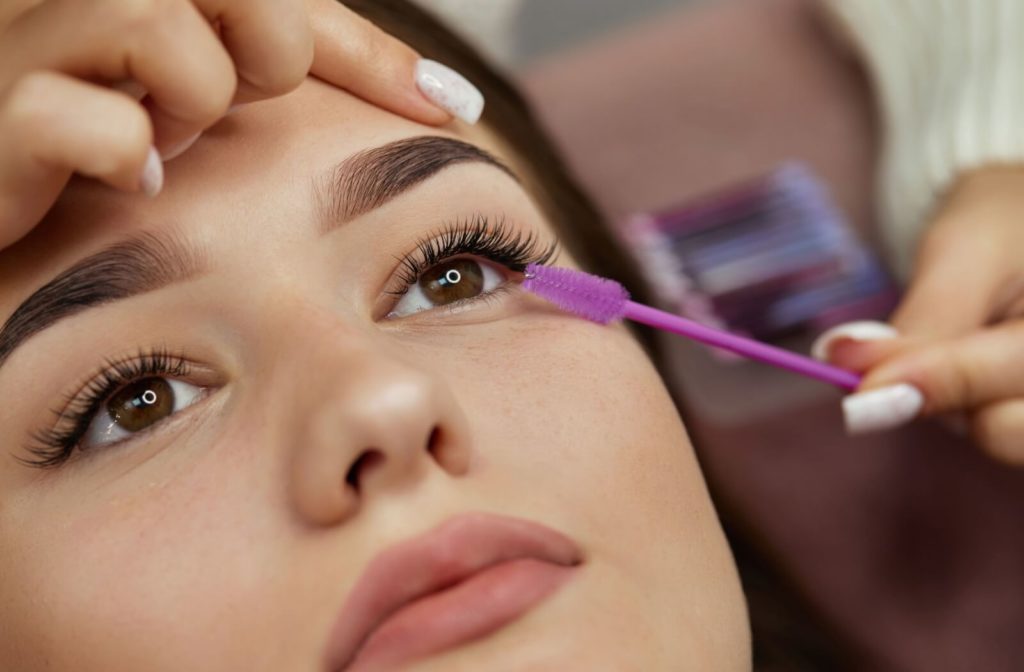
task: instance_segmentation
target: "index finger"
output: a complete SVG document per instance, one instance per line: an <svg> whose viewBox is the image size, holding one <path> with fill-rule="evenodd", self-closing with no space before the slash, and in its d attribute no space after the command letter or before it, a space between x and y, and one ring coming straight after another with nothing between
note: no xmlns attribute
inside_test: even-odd
<svg viewBox="0 0 1024 672"><path fill-rule="evenodd" d="M409 46L335 0L307 0L315 38L315 53L311 73L374 104L418 122L429 125L439 125L449 122L453 114L468 123L475 123L480 117L484 102L479 90L457 72L438 63L424 59Z"/></svg>
<svg viewBox="0 0 1024 672"><path fill-rule="evenodd" d="M299 85L309 73L314 51L314 40L308 12L301 0L261 0L257 2L240 2L236 0L193 0L207 20L217 27L220 39L231 56L238 76L238 88L234 102L243 103L287 93Z"/></svg>
<svg viewBox="0 0 1024 672"><path fill-rule="evenodd" d="M971 410L1000 400L1024 396L1024 321L1018 320L982 330L954 340L928 344L916 349L911 349L884 362L866 376L860 389L865 391L901 383L913 385L922 393L924 400L922 414L930 415L957 410Z"/></svg>

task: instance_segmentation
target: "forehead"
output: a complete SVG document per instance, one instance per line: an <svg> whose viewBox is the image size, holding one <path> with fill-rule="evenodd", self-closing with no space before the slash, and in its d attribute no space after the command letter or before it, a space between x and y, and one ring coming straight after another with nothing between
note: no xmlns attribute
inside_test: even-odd
<svg viewBox="0 0 1024 672"><path fill-rule="evenodd" d="M171 223L185 235L201 239L215 227L249 222L265 233L267 225L284 227L314 216L311 195L315 179L352 154L399 139L427 134L452 137L476 144L501 157L503 151L483 128L452 124L441 128L427 127L382 110L318 80L309 79L288 95L246 106L207 130L192 149L165 165L165 190L155 199L119 192L98 182L75 178L42 224L16 246L0 252L0 309L9 308L19 290L88 254L130 234Z"/></svg>

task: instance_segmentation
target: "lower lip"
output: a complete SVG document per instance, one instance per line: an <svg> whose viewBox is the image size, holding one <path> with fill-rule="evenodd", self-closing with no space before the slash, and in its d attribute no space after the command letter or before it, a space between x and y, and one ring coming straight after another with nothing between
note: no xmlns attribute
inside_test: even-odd
<svg viewBox="0 0 1024 672"><path fill-rule="evenodd" d="M575 568L528 558L501 563L478 573L452 587L417 600L403 607L386 620L371 634L346 672L365 672L388 669L447 650L486 636L511 623L555 591L575 574Z"/></svg>

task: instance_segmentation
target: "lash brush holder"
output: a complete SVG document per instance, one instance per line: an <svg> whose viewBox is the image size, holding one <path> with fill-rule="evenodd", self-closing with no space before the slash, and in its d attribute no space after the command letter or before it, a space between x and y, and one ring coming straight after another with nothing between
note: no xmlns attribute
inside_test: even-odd
<svg viewBox="0 0 1024 672"><path fill-rule="evenodd" d="M639 261L654 289L667 308L698 321L768 342L807 332L819 332L835 324L887 315L899 299L897 289L875 254L862 243L831 198L826 187L805 165L788 163L767 174L660 212L635 214L620 223L620 233Z"/></svg>

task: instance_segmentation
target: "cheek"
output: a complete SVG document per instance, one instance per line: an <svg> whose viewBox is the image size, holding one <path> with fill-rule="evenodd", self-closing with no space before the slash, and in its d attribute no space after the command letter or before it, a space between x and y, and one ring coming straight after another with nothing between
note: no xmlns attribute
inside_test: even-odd
<svg viewBox="0 0 1024 672"><path fill-rule="evenodd" d="M245 660L255 634L266 633L272 620L287 616L289 600L274 594L279 567L286 562L279 509L271 501L266 466L238 456L269 453L236 437L214 449L180 441L108 483L86 489L75 489L71 481L53 489L53 499L44 496L17 512L24 523L5 534L5 542L23 550L5 561L3 586L18 586L16 605L23 648L36 660L43 655L58 669L97 670L130 669L209 669L210 661ZM49 641L48 632L59 633L60 641Z"/></svg>
<svg viewBox="0 0 1024 672"><path fill-rule="evenodd" d="M609 613L628 614L628 625L603 623L608 629L674 643L676 656L713 661L744 640L745 620L742 597L735 568L690 443L675 406L647 356L625 330L560 319L526 328L510 327L497 345L462 351L470 355L451 380L474 426L474 439L482 459L475 485L484 501L500 500L572 532L585 545L595 580L588 583L588 604L609 604ZM585 612L601 622L601 610Z"/></svg>
<svg viewBox="0 0 1024 672"><path fill-rule="evenodd" d="M547 319L545 323L507 329L499 344L464 350L464 360L451 380L471 420L486 478L507 479L509 483L531 483L531 489L566 503L585 523L598 540L617 553L628 536L655 538L668 533L717 531L717 521L691 446L676 409L660 379L638 344L621 328L596 326L586 322Z"/></svg>

